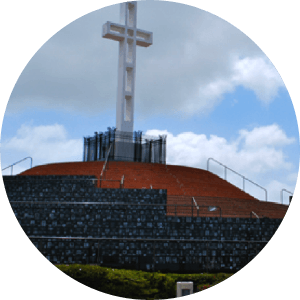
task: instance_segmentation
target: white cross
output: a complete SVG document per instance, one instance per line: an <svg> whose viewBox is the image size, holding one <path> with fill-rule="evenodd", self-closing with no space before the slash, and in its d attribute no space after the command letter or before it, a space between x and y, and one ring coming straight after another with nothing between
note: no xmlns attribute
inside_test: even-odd
<svg viewBox="0 0 300 300"><path fill-rule="evenodd" d="M124 25L108 22L103 25L103 30L102 37L114 40L119 42L119 53L118 76L118 91L117 98L116 121L116 129L119 131L133 132L134 106L135 75L136 67L136 45L146 47L152 45L153 33L136 28L137 18L137 4L135 0L134 2L121 3L120 18L120 23L126 24Z"/></svg>

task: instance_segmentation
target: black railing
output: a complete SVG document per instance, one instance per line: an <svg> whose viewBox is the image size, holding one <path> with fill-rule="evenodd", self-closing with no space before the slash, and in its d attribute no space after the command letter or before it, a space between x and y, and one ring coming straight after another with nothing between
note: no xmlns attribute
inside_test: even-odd
<svg viewBox="0 0 300 300"><path fill-rule="evenodd" d="M142 162L149 163L157 163L166 164L166 136L153 137L142 135L142 131L130 132L124 132L118 131L114 128L109 127L108 131L99 133L96 131L93 137L84 137L84 148L83 161L98 161L105 160L107 149L111 148L109 156L109 160L122 161Z"/></svg>

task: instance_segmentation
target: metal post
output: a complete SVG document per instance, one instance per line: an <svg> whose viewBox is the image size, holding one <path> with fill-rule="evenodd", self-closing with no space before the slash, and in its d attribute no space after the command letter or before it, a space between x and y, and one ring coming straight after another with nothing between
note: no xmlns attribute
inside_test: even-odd
<svg viewBox="0 0 300 300"><path fill-rule="evenodd" d="M87 138L87 161L90 161L90 157L91 147L90 138Z"/></svg>
<svg viewBox="0 0 300 300"><path fill-rule="evenodd" d="M135 132L137 131L133 132L133 136L134 152L134 156L133 161L137 161L137 132Z"/></svg>
<svg viewBox="0 0 300 300"><path fill-rule="evenodd" d="M153 162L152 161L152 140L150 140L149 143L149 163Z"/></svg>
<svg viewBox="0 0 300 300"><path fill-rule="evenodd" d="M111 129L112 128L108 127L108 149L110 149L111 141ZM108 168L108 163L110 152L110 150L107 156L107 170Z"/></svg>
<svg viewBox="0 0 300 300"><path fill-rule="evenodd" d="M94 147L94 161L97 161L98 159L98 132L93 133L95 134L94 141L95 142Z"/></svg>
<svg viewBox="0 0 300 300"><path fill-rule="evenodd" d="M142 131L140 132L139 141L139 149L140 149L139 151L140 155L139 153L140 157L140 160L138 161L142 162Z"/></svg>
<svg viewBox="0 0 300 300"><path fill-rule="evenodd" d="M110 148L109 155L111 160L114 160L114 149L115 141L114 130L112 130L111 135L111 139Z"/></svg>
<svg viewBox="0 0 300 300"><path fill-rule="evenodd" d="M105 156L106 151L107 147L107 134L104 134L103 137L103 141L102 154L102 158L104 158L104 161L106 157Z"/></svg>
<svg viewBox="0 0 300 300"><path fill-rule="evenodd" d="M225 165L225 180L227 180L227 167Z"/></svg>
<svg viewBox="0 0 300 300"><path fill-rule="evenodd" d="M162 140L162 136L160 136L159 143L159 163L162 163L162 147L163 141Z"/></svg>
<svg viewBox="0 0 300 300"><path fill-rule="evenodd" d="M86 159L86 139L84 136L84 149L83 153L84 151L83 156L83 160L85 163Z"/></svg>
<svg viewBox="0 0 300 300"><path fill-rule="evenodd" d="M283 193L284 191L292 195L293 197L293 193L285 189L282 189L280 193L281 199L281 204L283 204Z"/></svg>

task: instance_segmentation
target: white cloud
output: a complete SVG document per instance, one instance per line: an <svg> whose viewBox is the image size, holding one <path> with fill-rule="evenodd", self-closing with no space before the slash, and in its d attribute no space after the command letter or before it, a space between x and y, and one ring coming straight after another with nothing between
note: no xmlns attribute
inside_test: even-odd
<svg viewBox="0 0 300 300"><path fill-rule="evenodd" d="M252 90L263 103L268 104L274 100L280 88L284 85L277 71L264 54L250 39L236 28L218 17L193 7L169 2L140 2L139 7L139 21L142 28L147 28L154 33L154 44L146 49L137 49L136 89L135 93L139 103L136 110L145 117L156 112L168 115L172 110L184 115L209 112L221 101L225 93L232 93L239 85ZM28 64L19 78L7 107L8 112L19 111L29 107L64 110L89 114L93 114L114 108L117 83L117 67L118 47L116 43L101 38L100 24L104 23L109 19L114 20L118 18L120 8L112 6L89 14L73 22L55 35L40 49ZM164 11L173 11L167 16Z"/></svg>
<svg viewBox="0 0 300 300"><path fill-rule="evenodd" d="M165 131L153 130L149 130L145 133L152 135L167 134L167 162L171 164L192 166L204 168L209 157L212 157L232 167L237 171L251 173L262 173L279 169L288 169L292 166L286 161L283 151L280 147L290 144L294 142L294 138L288 138L281 128L276 124L268 126L256 127L251 131L241 130L237 139L229 142L224 138L213 135L209 137L203 134L198 135L192 132L187 132L179 134L175 137L172 133Z"/></svg>
<svg viewBox="0 0 300 300"><path fill-rule="evenodd" d="M180 165L185 165L205 168L208 157L212 157L233 167L238 171L245 171L253 173L260 172L265 172L282 168L287 169L291 166L285 159L283 152L281 148L286 145L293 143L296 139L287 137L284 131L277 124L267 126L257 127L250 131L244 129L239 131L239 136L234 140L229 142L224 138L213 135L208 137L203 134L196 134L192 132L181 133L176 136L167 131L155 130L148 130L145 134L156 136L160 134L167 134L167 154L168 163ZM9 150L22 151L40 161L44 162L81 160L82 152L82 139L68 139L66 129L61 125L57 124L45 126L33 126L23 124L17 132L15 136L7 140L2 143L2 149Z"/></svg>
<svg viewBox="0 0 300 300"><path fill-rule="evenodd" d="M208 137L203 134L196 134L192 132L186 132L174 135L166 130L148 130L145 134L155 136L167 134L167 164L182 165L206 169L208 157L212 157L236 171L244 175L255 182L262 184L255 180L262 179L261 174L268 174L264 181L263 186L268 189L269 199L276 199L280 202L279 195L282 188L286 189L293 192L297 177L297 173L291 173L286 178L287 183L281 182L270 175L277 171L286 170L288 173L291 168L291 163L287 161L283 151L283 147L294 142L293 138L287 137L286 133L277 125L273 125L257 127L251 130L240 130L238 137L234 140L229 141L224 138L213 135ZM34 160L34 165L52 162L73 161L81 161L82 153L82 139L69 139L65 127L58 124L43 126L34 126L23 124L17 132L15 136L7 140L2 143L2 154L1 161L5 160L6 152L22 152L22 156L31 156ZM260 199L264 199L264 192L252 186L247 184L246 189ZM228 180L242 188L242 183L241 179L228 171ZM224 170L212 162L209 170L223 177ZM23 165L14 167L14 174L18 173L24 170ZM10 174L10 170L7 170L5 174Z"/></svg>
<svg viewBox="0 0 300 300"><path fill-rule="evenodd" d="M188 99L180 109L186 113L193 114L196 112L212 110L222 99L225 93L233 93L238 86L242 86L247 89L252 90L261 102L267 105L271 103L276 97L280 88L284 86L283 82L274 66L270 63L266 57L260 56L262 57L248 57L241 59L237 57L222 69L216 70L219 74L219 77L213 78L208 82L204 82L202 79L198 78L199 93Z"/></svg>
<svg viewBox="0 0 300 300"><path fill-rule="evenodd" d="M240 136L245 142L245 146L248 148L257 148L267 146L280 147L291 144L295 142L295 138L288 138L285 133L277 124L267 126L263 127L255 128L251 131L245 130L240 130Z"/></svg>
<svg viewBox="0 0 300 300"><path fill-rule="evenodd" d="M68 139L66 130L63 126L58 124L43 126L34 126L23 124L17 132L15 136L7 140L2 143L2 149L5 151L16 151L23 152L24 154L32 157L35 164L38 162L46 163L50 162L73 161L80 160L82 155L82 139Z"/></svg>
<svg viewBox="0 0 300 300"><path fill-rule="evenodd" d="M272 199L278 199L280 203L287 204L289 203L289 196L294 193L295 185L291 184L287 184L283 182L281 182L277 180L272 180L266 187L268 191L269 194L268 197L270 200L271 201L276 202ZM284 189L287 191L282 191Z"/></svg>
<svg viewBox="0 0 300 300"><path fill-rule="evenodd" d="M253 90L258 98L260 100L266 104L268 104L274 100L278 93L279 88L284 86L283 82L280 76L274 66L266 58L260 57L246 57L246 58L236 61L234 65L234 72L232 78L233 83L236 85L241 85L248 89Z"/></svg>
<svg viewBox="0 0 300 300"><path fill-rule="evenodd" d="M280 190L285 187L293 192L293 187L296 183L296 173L290 173L288 185L277 181L277 185L270 174L284 170L288 172L292 167L291 163L287 161L282 148L287 145L293 143L295 139L287 137L285 132L277 125L273 125L257 127L250 131L246 130L240 130L239 135L234 141L228 141L224 138L213 135L208 137L203 134L196 134L192 132L181 133L176 136L166 130L148 130L145 134L154 135L167 134L167 164L181 165L206 169L208 158L213 158L245 176L251 180L260 184L257 180L264 180L263 184L270 190L270 197L275 197L278 201ZM264 191L246 182L248 191L260 199L264 199L265 195ZM241 178L228 171L227 175L229 181L242 188L242 183ZM210 166L210 170L220 176L224 175L224 169L211 161ZM268 174L266 178L262 178L264 174Z"/></svg>

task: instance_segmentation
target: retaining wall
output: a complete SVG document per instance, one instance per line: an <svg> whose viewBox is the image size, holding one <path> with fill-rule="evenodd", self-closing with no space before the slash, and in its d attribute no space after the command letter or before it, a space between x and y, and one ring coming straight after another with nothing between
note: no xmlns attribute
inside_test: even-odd
<svg viewBox="0 0 300 300"><path fill-rule="evenodd" d="M140 189L102 189L96 188L91 176L3 176L8 197L18 221L35 246L53 263L57 264L68 263L82 263L97 264L120 268L135 268L143 270L154 270L178 272L204 272L237 271L253 259L271 238L281 223L281 219L273 219L198 217L166 216L166 209L167 190Z"/></svg>

